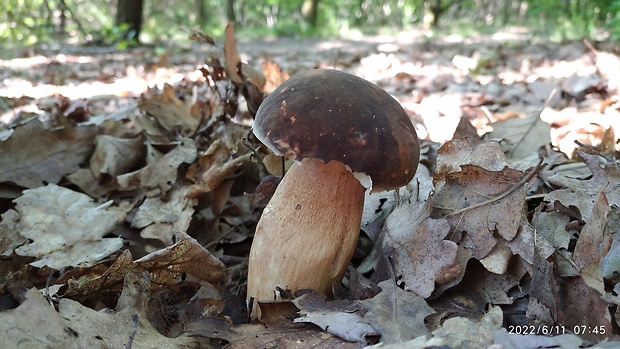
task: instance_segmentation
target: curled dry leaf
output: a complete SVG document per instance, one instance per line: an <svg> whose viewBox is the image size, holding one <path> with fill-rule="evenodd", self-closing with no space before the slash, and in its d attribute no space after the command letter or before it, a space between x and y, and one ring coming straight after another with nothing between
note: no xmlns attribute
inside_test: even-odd
<svg viewBox="0 0 620 349"><path fill-rule="evenodd" d="M70 272L61 276L58 281L59 284L66 283L67 287L61 294L65 297L86 297L95 294L107 293L116 296L121 293L123 281L126 275L133 267L133 258L129 250L124 250L118 257L111 266L101 273L98 273L95 269L78 277L75 276Z"/></svg>
<svg viewBox="0 0 620 349"><path fill-rule="evenodd" d="M367 308L358 301L343 300L339 301L327 301L324 296L316 293L310 293L299 297L292 301L299 310L301 317L295 318L295 322L313 323L322 329L345 340L355 342L365 342L366 337L380 334L363 318Z"/></svg>
<svg viewBox="0 0 620 349"><path fill-rule="evenodd" d="M275 62L266 60L262 64L262 72L266 79L265 85L261 90L266 93L270 93L290 77L288 73L282 71L279 65Z"/></svg>
<svg viewBox="0 0 620 349"><path fill-rule="evenodd" d="M194 239L179 231L176 236L178 242L171 246L148 255L134 262L135 265L142 267L149 271L152 276L152 282L159 285L177 282L185 274L190 275L204 281L214 284L224 283L230 278L231 272L222 262L211 254Z"/></svg>
<svg viewBox="0 0 620 349"><path fill-rule="evenodd" d="M197 149L193 140L189 139L184 139L172 150L154 162L139 170L118 176L117 179L121 190L131 190L142 189L146 191L148 196L156 196L167 192L177 180L178 168L182 163L189 163L193 162L197 155Z"/></svg>
<svg viewBox="0 0 620 349"><path fill-rule="evenodd" d="M507 166L506 158L502 149L498 142L492 141L480 144L474 140L467 138L461 138L449 141L442 146L437 152L437 161L433 175L434 184L438 186L445 180L445 175L460 171L460 166L465 164L476 165L491 171L499 171Z"/></svg>
<svg viewBox="0 0 620 349"><path fill-rule="evenodd" d="M97 132L97 126L76 126L66 125L60 128L52 129L46 129L40 120L36 119L15 128L12 134L7 140L0 142L0 182L10 182L26 188L35 188L41 186L45 183L58 183L64 175L77 171L81 163L85 162L93 151L93 141Z"/></svg>
<svg viewBox="0 0 620 349"><path fill-rule="evenodd" d="M195 131L199 124L199 120L193 117L191 113L191 106L188 106L175 95L175 88L166 83L161 94L158 94L155 89L151 89L148 94L143 95L140 104L140 109L157 120L158 125L167 132L179 132L184 135L188 135Z"/></svg>
<svg viewBox="0 0 620 349"><path fill-rule="evenodd" d="M59 322L66 327L60 332L70 332L72 339L61 347L92 347L95 340L101 347L112 348L126 348L129 341L131 348L168 348L183 349L196 348L208 345L203 339L191 337L185 334L172 338L164 336L157 331L150 322L148 316L151 296L148 279L138 270L130 272L126 275L122 293L115 311L107 310L97 311L83 306L79 303L67 298L62 298L58 305L58 314L63 320Z"/></svg>
<svg viewBox="0 0 620 349"><path fill-rule="evenodd" d="M243 84L244 80L241 76L241 69L242 63L238 52L234 35L234 22L229 22L225 29L225 44L224 42L225 65L226 73L234 83L239 84Z"/></svg>
<svg viewBox="0 0 620 349"><path fill-rule="evenodd" d="M362 227L375 221L384 222L387 217L400 202L407 202L412 201L417 202L420 209L424 209L426 200L430 197L434 189L432 179L428 173L422 169L424 167L420 165L413 179L406 185L394 191L387 191L376 193L365 193L364 209L362 217ZM377 239L371 236L371 239L375 240ZM412 213L412 216L418 216Z"/></svg>
<svg viewBox="0 0 620 349"><path fill-rule="evenodd" d="M123 251L112 265L104 271L92 270L79 276L72 272L63 275L57 282L67 284L67 289L61 295L68 297L73 297L83 295L116 292L120 293L120 288L126 275L133 271L146 271L151 273L152 284L153 288L178 282L180 275L184 273L195 277L200 281L206 282L215 285L227 282L230 272L218 259L213 256L192 238L183 233L178 232L176 237L181 239L175 244L167 248L147 255L138 260L134 261L129 250Z"/></svg>
<svg viewBox="0 0 620 349"><path fill-rule="evenodd" d="M581 269L590 264L600 265L601 258L608 252L611 245L611 235L606 231L605 227L608 222L607 216L610 209L605 193L602 192L597 195L592 209L592 213L588 216L588 220L582 230L577 241L573 257L576 265ZM597 272L600 274L600 270Z"/></svg>
<svg viewBox="0 0 620 349"><path fill-rule="evenodd" d="M144 144L144 139L140 136L132 138L122 138L105 135L97 136L95 150L90 159L90 169L92 173L97 179L101 179L101 175L106 174L115 177L125 173L135 167L144 156L146 150Z"/></svg>
<svg viewBox="0 0 620 349"><path fill-rule="evenodd" d="M186 174L186 177L196 183L196 187L192 188L192 196L212 191L216 188L243 165L250 160L251 155L250 153L233 158L233 151L222 141L216 140L210 146L205 153L199 156L197 160L190 166Z"/></svg>
<svg viewBox="0 0 620 349"><path fill-rule="evenodd" d="M606 225L606 231L615 232L611 234L612 236L612 241L608 251L601 262L601 276L607 280L617 280L620 275L620 234L617 233L620 229L611 224ZM620 207L614 206L610 208L610 212L608 216L610 223L620 224Z"/></svg>
<svg viewBox="0 0 620 349"><path fill-rule="evenodd" d="M16 210L20 215L18 223L20 234L33 242L14 249L16 254L24 256L31 256L39 259L30 265L40 268L46 265L51 268L58 269L83 263L95 262L109 255L122 247L124 242L119 238L103 238L125 219L129 207L113 207L111 201L103 204L96 204L89 196L52 184L43 187L24 191L23 195L15 200Z"/></svg>

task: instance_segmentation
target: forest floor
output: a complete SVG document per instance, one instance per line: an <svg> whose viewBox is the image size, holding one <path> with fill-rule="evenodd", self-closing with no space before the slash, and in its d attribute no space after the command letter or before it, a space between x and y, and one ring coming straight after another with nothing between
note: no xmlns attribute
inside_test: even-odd
<svg viewBox="0 0 620 349"><path fill-rule="evenodd" d="M420 31L345 40L280 38L236 41L232 33L214 40L197 32L192 43L162 48L37 47L4 52L0 64L0 268L0 344L1 348L220 348L332 348L423 348L442 345L453 348L613 348L620 335L620 172L618 167L620 118L620 58L611 44L586 41L559 43L531 39L524 30L465 38L457 36L431 37ZM262 318L249 323L245 300L248 254L256 224L277 183L271 175L282 175L267 162L274 157L251 133L252 115L265 96L294 73L317 68L332 68L358 75L379 85L398 100L412 120L421 141L421 163L413 180L395 193L367 194L359 244L343 284L334 285L334 301L312 292L276 303L260 303Z"/></svg>

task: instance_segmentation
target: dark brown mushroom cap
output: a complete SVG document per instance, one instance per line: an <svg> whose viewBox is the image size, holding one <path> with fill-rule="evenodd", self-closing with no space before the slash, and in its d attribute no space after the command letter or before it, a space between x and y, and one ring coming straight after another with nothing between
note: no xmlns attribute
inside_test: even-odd
<svg viewBox="0 0 620 349"><path fill-rule="evenodd" d="M413 124L399 103L381 88L357 76L330 69L318 69L297 74L282 84L263 101L255 117L253 129L255 136L277 154L300 160L304 158L314 158L327 162L335 160L347 165L353 172L361 172L371 177L373 191L389 190L403 186L413 178L419 162L419 143Z"/></svg>

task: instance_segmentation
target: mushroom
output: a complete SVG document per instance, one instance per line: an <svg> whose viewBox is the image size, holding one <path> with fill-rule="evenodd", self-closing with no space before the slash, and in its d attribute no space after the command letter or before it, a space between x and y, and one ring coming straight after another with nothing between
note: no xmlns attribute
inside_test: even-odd
<svg viewBox="0 0 620 349"><path fill-rule="evenodd" d="M381 88L357 76L331 69L318 69L297 74L282 84L262 102L254 120L253 131L257 138L278 155L294 159L294 163L284 176L258 222L250 252L247 288L248 306L253 299L252 318L261 317L256 301L280 300L279 290L295 291L309 289L331 296L333 282L341 282L357 245L363 211L365 190L376 192L395 189L407 184L414 176L419 160L419 143L413 124L399 103Z"/></svg>

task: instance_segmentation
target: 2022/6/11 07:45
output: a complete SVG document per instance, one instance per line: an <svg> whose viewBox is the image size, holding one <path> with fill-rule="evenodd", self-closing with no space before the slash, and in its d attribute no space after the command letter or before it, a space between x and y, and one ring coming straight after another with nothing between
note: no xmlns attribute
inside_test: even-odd
<svg viewBox="0 0 620 349"><path fill-rule="evenodd" d="M605 326L594 326L576 325L571 328L563 325L546 326L544 325L509 325L507 328L509 334L530 335L548 335L550 336L571 333L578 335L590 334L605 335L606 331Z"/></svg>

